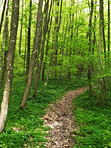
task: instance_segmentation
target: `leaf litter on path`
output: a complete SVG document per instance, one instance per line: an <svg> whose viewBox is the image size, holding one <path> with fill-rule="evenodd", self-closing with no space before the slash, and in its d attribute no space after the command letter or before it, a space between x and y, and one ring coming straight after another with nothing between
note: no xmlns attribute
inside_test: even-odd
<svg viewBox="0 0 111 148"><path fill-rule="evenodd" d="M79 95L83 92L87 90L87 87L83 87L85 88L78 88L77 90L71 91L68 92L55 103L50 105L47 112L42 118L43 119L45 124L44 126L52 128L48 131L47 132L48 134L46 138L49 141L44 145L48 148L72 148L75 142L72 138L74 135L73 133L74 129L78 128L74 122L74 116L72 111L72 107L73 99Z"/></svg>

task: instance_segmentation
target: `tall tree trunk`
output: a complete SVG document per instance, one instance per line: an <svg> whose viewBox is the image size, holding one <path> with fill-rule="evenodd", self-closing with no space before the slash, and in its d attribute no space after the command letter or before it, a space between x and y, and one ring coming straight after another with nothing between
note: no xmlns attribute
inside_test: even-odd
<svg viewBox="0 0 111 148"><path fill-rule="evenodd" d="M47 78L45 84L44 82L44 86L41 91L42 92L43 92L47 85L49 78L50 71L50 67L52 64L52 62L54 54L54 49L53 52L51 55L50 59L49 68L47 72Z"/></svg>
<svg viewBox="0 0 111 148"><path fill-rule="evenodd" d="M0 62L0 80L1 78L2 71L3 57L3 52L4 48L6 49L4 50L7 50L8 36L8 12L9 4L9 0L8 0L7 5L6 15L5 20L3 34L2 45L1 49ZM5 46L5 47L4 47L4 46Z"/></svg>
<svg viewBox="0 0 111 148"><path fill-rule="evenodd" d="M69 29L71 33L70 36L70 44L72 44L73 32L73 27L74 19L74 15L73 11L71 12L70 10L70 25L72 26L69 26ZM70 63L68 68L68 72L67 77L69 80L71 76L71 60L69 58L69 63ZM70 55L69 55L71 58L72 51L72 47L70 47ZM72 10L72 5L76 2L74 1L72 1L71 4L71 8Z"/></svg>
<svg viewBox="0 0 111 148"><path fill-rule="evenodd" d="M100 5L99 10L100 17L99 20L99 49L97 48L98 55L99 59L100 68L100 72L103 72L102 59L101 55L102 51L102 26L103 28L102 24L103 26L102 21L102 13L101 0L99 2ZM104 104L104 100L106 96L106 86L105 79L103 76L100 81L101 91L101 95L102 95L100 99L99 98L98 103L102 104L103 102ZM96 44L97 46L97 43Z"/></svg>
<svg viewBox="0 0 111 148"><path fill-rule="evenodd" d="M7 64L8 62L6 72L5 86L4 89L3 98L1 106L0 119L0 134L3 131L6 121L8 111L9 101L11 89L12 80L13 72L13 65L14 59L15 47L16 43L17 31L18 26L19 10L19 0L13 0L12 16L11 23L10 39L8 52L7 59Z"/></svg>
<svg viewBox="0 0 111 148"><path fill-rule="evenodd" d="M9 4L9 0L8 0L7 5L6 15L5 20L4 28L3 33L3 43L1 52L0 65L0 80L1 78L0 83L0 88L3 84L4 78L6 70L6 66L7 52L9 40L8 42L9 39L8 38L9 35L8 24L9 19L8 18ZM5 49L4 54L4 62L2 65L3 57L3 49Z"/></svg>
<svg viewBox="0 0 111 148"><path fill-rule="evenodd" d="M96 35L94 30L93 32L94 34L93 39L93 43L92 54L94 54L94 50L96 42ZM96 29L96 23L97 19L96 14L96 6L95 6L94 17L94 25L93 23L94 29ZM95 0L95 5L96 5L97 4L97 0Z"/></svg>
<svg viewBox="0 0 111 148"><path fill-rule="evenodd" d="M56 28L55 26L56 33L55 44L55 79L57 79L57 62L58 48L58 35L61 23L62 13L62 0L61 0L60 7L60 17L59 14L58 10L57 13L56 15L57 15L55 19ZM59 2L58 0L57 5L59 8Z"/></svg>
<svg viewBox="0 0 111 148"><path fill-rule="evenodd" d="M103 0L100 0L100 19L101 23L102 27L101 25L102 29L103 38L104 52L105 63L106 65L106 44L105 37L104 24L104 13Z"/></svg>
<svg viewBox="0 0 111 148"><path fill-rule="evenodd" d="M44 22L44 27L43 31L44 29L43 38L41 49L41 53L40 62L39 64L37 78L36 85L33 95L34 99L36 97L37 89L38 91L39 82L41 71L42 64L44 55L44 48L46 37L47 32L48 30L48 26L50 18L50 14L52 6L52 3L51 5L48 18L47 19L49 4L49 0L47 0L46 4L46 8Z"/></svg>
<svg viewBox="0 0 111 148"><path fill-rule="evenodd" d="M4 63L2 71L1 79L0 84L0 89L3 85L3 84L5 76L6 69L7 67L6 68L7 56L7 51L5 51L4 54Z"/></svg>
<svg viewBox="0 0 111 148"><path fill-rule="evenodd" d="M27 66L26 75L28 75L29 70L30 56L30 48L31 34L31 22L32 12L31 8L32 10L32 0L30 0L30 8L29 15L29 19L28 32L28 43L27 41L28 45L27 56Z"/></svg>
<svg viewBox="0 0 111 148"><path fill-rule="evenodd" d="M58 48L58 35L61 23L62 14L61 16L62 12L62 0L61 0L60 9L60 16L59 18L59 13L57 10L56 15L55 21L56 27L55 28L56 32L55 45L55 79L57 79L57 62ZM59 2L58 0L57 5L59 8Z"/></svg>
<svg viewBox="0 0 111 148"><path fill-rule="evenodd" d="M42 20L43 16L42 18L42 10L43 4L43 0L39 0L38 9L37 17L36 30L35 36L34 45L31 58L30 63L28 76L27 80L27 84L24 92L22 100L20 105L20 109L21 109L23 110L26 104L26 102L28 98L32 82L33 73L35 64L35 62L37 55L38 45L39 41L40 31Z"/></svg>
<svg viewBox="0 0 111 148"><path fill-rule="evenodd" d="M56 13L55 24L56 25L55 28L56 33L55 42L55 48L54 46L55 50L55 79L57 79L57 61L58 47L58 34L59 30L58 23L59 25L58 20L58 12L59 14L58 9ZM59 7L59 3L58 1L56 5Z"/></svg>
<svg viewBox="0 0 111 148"><path fill-rule="evenodd" d="M89 25L89 57L91 53L92 55L92 46L91 48L92 44L92 27L91 29L92 25L92 21L93 11L93 0L91 0L91 8L90 12ZM89 88L90 93L91 97L93 94L91 82L91 61L89 61L88 72Z"/></svg>
<svg viewBox="0 0 111 148"><path fill-rule="evenodd" d="M0 35L1 33L2 27L4 16L6 5L7 0L5 0L4 3L2 14L1 18L0 27Z"/></svg>
<svg viewBox="0 0 111 148"><path fill-rule="evenodd" d="M43 28L41 26L41 30L39 40L38 47L37 56L36 60L37 58L35 66L36 67L34 79L34 85L33 85L35 89L37 80L38 75L38 71L40 62L40 56L41 46L42 38Z"/></svg>
<svg viewBox="0 0 111 148"><path fill-rule="evenodd" d="M42 47L43 49L42 36L43 35L41 35L39 45L39 50L37 54L37 57L36 68L34 80L34 89L37 89L39 84L38 82L39 82L38 78L39 80L38 74L39 76L39 72L40 60L39 55L41 50L40 47L41 47L41 43L42 43ZM47 23L48 22L49 24L50 14L52 6L52 1L54 0L51 0L51 3L49 13L48 20L47 19L46 25ZM46 13L47 5L49 3L45 3L44 14ZM41 34L43 34L44 34L43 29L45 31L45 26L44 27L44 28L41 27ZM46 55L45 55L47 59L47 54L48 50L46 45ZM44 36L43 39L44 41ZM46 26L47 28L47 24ZM44 21L45 21L45 20L44 19ZM50 29L51 29L51 28L50 27ZM48 42L48 41L47 40L47 42ZM42 65L41 64L41 66L42 66Z"/></svg>
<svg viewBox="0 0 111 148"><path fill-rule="evenodd" d="M61 60L61 69L60 68L59 81L58 81L58 86L60 84L61 81L61 78L62 78L62 69L63 69L64 46L65 47L64 45L66 41L65 39L66 39L66 34L67 34L68 27L67 26L68 26L68 22L67 23L66 26L63 26L63 33L64 33L64 37L63 37L63 46L62 46L62 49L61 49L62 51L61 52L62 53L62 60ZM65 29L64 28L65 27ZM64 31L65 30L65 31ZM64 32L65 32L65 33Z"/></svg>
<svg viewBox="0 0 111 148"><path fill-rule="evenodd" d="M27 37L28 33L27 32L27 27L26 27L25 28L25 46L24 59L24 74L26 74L26 67L27 69L26 64L26 57L27 45L28 40ZM26 26L29 26L27 24L27 14L26 15L27 11L25 11L25 14L26 16L25 18ZM26 2L24 3L25 5L25 9L26 7Z"/></svg>
<svg viewBox="0 0 111 148"><path fill-rule="evenodd" d="M110 62L110 0L108 0L108 66Z"/></svg>
<svg viewBox="0 0 111 148"><path fill-rule="evenodd" d="M22 32L23 20L23 8L24 0L22 0L22 8L21 12L22 10L21 14L22 12L21 17L21 23L20 34L19 47L19 56L21 53L21 46L22 36Z"/></svg>
<svg viewBox="0 0 111 148"><path fill-rule="evenodd" d="M46 63L48 53L49 47L49 41L51 28L52 22L52 18L51 16L50 26L48 32L47 43L46 48L45 59L43 64L42 75L42 81L44 81L44 76Z"/></svg>

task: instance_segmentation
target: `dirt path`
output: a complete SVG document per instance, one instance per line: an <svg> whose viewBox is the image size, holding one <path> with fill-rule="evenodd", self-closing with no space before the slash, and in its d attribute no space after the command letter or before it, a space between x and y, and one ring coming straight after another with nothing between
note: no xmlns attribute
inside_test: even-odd
<svg viewBox="0 0 111 148"><path fill-rule="evenodd" d="M76 126L74 125L74 121L73 116L74 118L72 111L72 102L74 98L83 92L87 90L87 87L83 87L85 88L79 88L76 90L67 92L66 95L61 98L55 103L49 106L47 113L44 115L42 119L44 120L45 124L45 126L47 126L51 128L52 129L46 132L48 132L48 136L45 138L49 141L45 144L47 148L69 148L73 147L74 143L74 141L71 137L73 136L73 131Z"/></svg>

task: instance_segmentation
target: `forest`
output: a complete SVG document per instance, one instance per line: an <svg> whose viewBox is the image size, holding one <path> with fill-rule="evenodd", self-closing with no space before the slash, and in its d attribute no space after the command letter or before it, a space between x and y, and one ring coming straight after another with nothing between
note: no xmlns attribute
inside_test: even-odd
<svg viewBox="0 0 111 148"><path fill-rule="evenodd" d="M110 0L0 0L0 148L83 148L111 148L111 84L111 70L110 31Z"/></svg>

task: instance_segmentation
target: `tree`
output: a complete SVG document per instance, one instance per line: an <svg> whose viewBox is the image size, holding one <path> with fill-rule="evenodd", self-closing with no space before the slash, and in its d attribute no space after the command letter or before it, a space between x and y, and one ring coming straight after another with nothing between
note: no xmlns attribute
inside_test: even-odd
<svg viewBox="0 0 111 148"><path fill-rule="evenodd" d="M32 10L32 0L30 0L30 5L29 18L28 32L28 40L27 45L28 43L27 54L27 66L26 75L28 75L29 70L30 56L30 49L31 35L31 22L32 12L31 8Z"/></svg>
<svg viewBox="0 0 111 148"><path fill-rule="evenodd" d="M89 58L90 56L92 52L92 23L93 9L93 0L91 0L91 8L90 12L89 25ZM89 61L88 69L88 73L89 87L90 95L92 96L93 95L91 83L91 61ZM89 60L90 60L91 59L89 59Z"/></svg>
<svg viewBox="0 0 111 148"><path fill-rule="evenodd" d="M13 72L14 55L15 51L16 40L17 34L18 23L19 13L19 0L13 0L12 16L11 23L10 38L8 53L7 58L7 64L8 62L7 66L6 73L5 85L3 94L3 98L1 106L0 119L0 134L3 131L6 121L8 111L9 101L11 89L12 80Z"/></svg>
<svg viewBox="0 0 111 148"><path fill-rule="evenodd" d="M2 27L4 16L6 5L7 0L5 0L4 3L2 14L1 18L0 27L0 35L1 33Z"/></svg>
<svg viewBox="0 0 111 148"><path fill-rule="evenodd" d="M21 17L21 23L20 34L19 47L19 56L21 53L21 46L22 36L22 32L23 28L22 30L23 26L23 10L24 0L22 0L22 8L21 12L22 10L21 14L22 12Z"/></svg>
<svg viewBox="0 0 111 148"><path fill-rule="evenodd" d="M105 31L104 26L104 13L103 0L100 0L100 18L102 30L103 39L104 51L105 63L106 65L106 45L105 37L105 33L104 29Z"/></svg>
<svg viewBox="0 0 111 148"><path fill-rule="evenodd" d="M50 0L47 0L45 7L45 13L44 22L44 26L43 31L44 29L43 36L43 37L41 49L41 53L39 65L38 70L36 84L36 86L34 90L33 97L36 98L36 94L38 89L40 77L42 65L44 56L44 48L46 37L46 35L48 30L48 26L50 18L50 14L52 6L52 2L51 5L49 13L49 17L48 15L49 1Z"/></svg>
<svg viewBox="0 0 111 148"><path fill-rule="evenodd" d="M110 0L108 0L108 63L109 65L110 53Z"/></svg>
<svg viewBox="0 0 111 148"><path fill-rule="evenodd" d="M9 0L8 0L7 5L6 13L4 26L3 33L2 46L1 50L0 65L0 80L1 78L0 83L0 88L2 86L4 78L4 76L6 68L5 69L6 65L6 60L7 56L6 58L6 53L4 53L4 57L5 55L4 60L4 64L3 63L3 52L8 52L7 51L8 45L8 38L9 34L8 36L9 32L8 27L9 22L8 24L9 20L8 16L9 8ZM4 66L2 67L3 64ZM5 48L5 51L4 50Z"/></svg>
<svg viewBox="0 0 111 148"><path fill-rule="evenodd" d="M20 110L21 109L23 110L26 104L26 102L28 98L32 82L33 73L35 64L36 57L37 55L38 45L39 41L40 31L42 20L42 12L43 0L39 0L38 9L37 17L36 30L35 36L34 45L31 58L30 63L29 71L27 81L27 83L23 96L20 106Z"/></svg>

